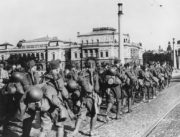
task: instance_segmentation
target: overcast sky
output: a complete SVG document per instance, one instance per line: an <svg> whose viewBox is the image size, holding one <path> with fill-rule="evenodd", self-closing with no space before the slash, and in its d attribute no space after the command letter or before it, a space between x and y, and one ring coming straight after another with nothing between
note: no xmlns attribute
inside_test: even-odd
<svg viewBox="0 0 180 137"><path fill-rule="evenodd" d="M93 27L103 27L107 26L117 28L118 24L117 23L117 2L123 2L123 10L124 14L122 20L123 33L129 33L133 42L142 42L144 49L157 49L160 44L163 48L167 48L167 43L175 36L176 40L180 39L180 0L112 0L0 0L0 43L7 42L14 44L16 44L19 40L24 39L28 40L40 37L47 36L56 36L62 40L76 40L77 32L84 33L90 32Z"/></svg>

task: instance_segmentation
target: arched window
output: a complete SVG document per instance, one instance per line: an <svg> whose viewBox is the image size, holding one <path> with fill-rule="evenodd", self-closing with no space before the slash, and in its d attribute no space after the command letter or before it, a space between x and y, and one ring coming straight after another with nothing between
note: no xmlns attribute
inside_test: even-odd
<svg viewBox="0 0 180 137"><path fill-rule="evenodd" d="M102 59L103 56L103 52L101 50L100 55Z"/></svg>
<svg viewBox="0 0 180 137"><path fill-rule="evenodd" d="M106 51L106 57L110 56L108 55L108 51Z"/></svg>

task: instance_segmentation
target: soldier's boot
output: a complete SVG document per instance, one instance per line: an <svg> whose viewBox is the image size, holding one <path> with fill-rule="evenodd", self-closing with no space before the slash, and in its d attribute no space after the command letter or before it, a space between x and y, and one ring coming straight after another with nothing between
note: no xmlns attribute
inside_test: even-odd
<svg viewBox="0 0 180 137"><path fill-rule="evenodd" d="M106 122L109 122L110 119L109 116L108 116L113 105L113 103L108 103L106 114Z"/></svg>
<svg viewBox="0 0 180 137"><path fill-rule="evenodd" d="M159 85L159 92L163 91L162 90L162 82L160 80Z"/></svg>
<svg viewBox="0 0 180 137"><path fill-rule="evenodd" d="M70 137L76 137L79 131L79 129L83 119L79 118L78 118L76 122L74 131L70 134Z"/></svg>
<svg viewBox="0 0 180 137"><path fill-rule="evenodd" d="M120 115L121 103L119 100L117 103L117 110L116 115L116 119L120 119Z"/></svg>
<svg viewBox="0 0 180 137"><path fill-rule="evenodd" d="M132 98L128 98L128 113L132 112L132 108L131 110L132 106Z"/></svg>
<svg viewBox="0 0 180 137"><path fill-rule="evenodd" d="M124 108L127 104L127 97L123 98L123 106Z"/></svg>
<svg viewBox="0 0 180 137"><path fill-rule="evenodd" d="M156 91L156 87L154 87L152 88L153 92L153 99L155 99L157 95Z"/></svg>
<svg viewBox="0 0 180 137"><path fill-rule="evenodd" d="M146 88L143 88L143 102L146 102L146 98L147 90Z"/></svg>
<svg viewBox="0 0 180 137"><path fill-rule="evenodd" d="M150 92L151 88L149 87L148 86L147 91L148 103L150 99Z"/></svg>
<svg viewBox="0 0 180 137"><path fill-rule="evenodd" d="M96 116L91 117L90 126L90 134L89 132L90 136L94 136L95 134L94 129L97 119L97 114L94 115Z"/></svg>
<svg viewBox="0 0 180 137"><path fill-rule="evenodd" d="M132 95L132 105L134 105L135 99L135 92L133 90Z"/></svg>
<svg viewBox="0 0 180 137"><path fill-rule="evenodd" d="M64 137L64 126L60 126L59 128L58 126L57 132L57 136L55 137Z"/></svg>

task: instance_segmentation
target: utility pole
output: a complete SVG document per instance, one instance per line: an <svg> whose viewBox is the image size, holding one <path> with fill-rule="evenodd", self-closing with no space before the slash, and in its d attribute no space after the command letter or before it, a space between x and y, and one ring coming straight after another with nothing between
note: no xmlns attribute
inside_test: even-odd
<svg viewBox="0 0 180 137"><path fill-rule="evenodd" d="M46 67L46 71L48 71L48 46L49 46L51 42L50 40L46 46L45 51L45 61Z"/></svg>
<svg viewBox="0 0 180 137"><path fill-rule="evenodd" d="M122 16L123 12L122 9L123 4L122 3L118 3L118 43L119 47L118 52L118 57L123 65L124 63L124 54L123 56L124 48L123 41L122 26Z"/></svg>
<svg viewBox="0 0 180 137"><path fill-rule="evenodd" d="M175 46L175 38L173 38L173 60L174 64L173 62L174 68L175 69L177 69L176 57Z"/></svg>
<svg viewBox="0 0 180 137"><path fill-rule="evenodd" d="M83 68L83 61L82 63L83 57L83 48L82 50L83 44L79 44L81 45L80 50L81 48L81 71Z"/></svg>

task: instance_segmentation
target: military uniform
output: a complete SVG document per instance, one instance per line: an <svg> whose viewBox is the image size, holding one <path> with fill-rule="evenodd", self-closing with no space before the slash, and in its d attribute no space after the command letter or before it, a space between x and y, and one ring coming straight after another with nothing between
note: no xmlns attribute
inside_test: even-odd
<svg viewBox="0 0 180 137"><path fill-rule="evenodd" d="M25 73L14 72L16 73L13 73L9 83L5 86L4 90L2 90L6 107L6 121L4 125L4 132L3 130L4 137L9 137L9 136L13 137L12 134L13 134L16 136L22 136L22 134L26 132L26 133L31 131L24 131L24 128L28 127L26 126L28 125L24 126L23 121L24 123L24 119L26 119L25 110L27 109L27 105L24 100L24 99L26 96L26 88L27 90L29 85L30 86L29 82L26 78L24 74Z"/></svg>
<svg viewBox="0 0 180 137"><path fill-rule="evenodd" d="M99 113L98 106L101 102L99 97L97 93L94 92L93 84L92 86L90 83L90 79L89 72L85 71L80 75L82 76L79 76L78 83L79 84L81 88L78 90L80 90L80 94L78 99L77 97L77 104L79 107L78 117L76 123L75 129L71 135L75 137L78 132L82 121L83 120L85 119L87 115L89 115L91 119L90 126L90 134L92 134L96 122L97 114Z"/></svg>
<svg viewBox="0 0 180 137"><path fill-rule="evenodd" d="M63 122L69 117L73 117L72 113L69 109L68 105L66 102L66 101L69 97L69 93L68 93L63 80L63 79L62 75L61 77L58 71L59 65L57 61L53 61L51 62L50 63L50 67L51 69L49 73L45 76L46 80L45 79L46 83L42 88L44 92L44 97L46 97L42 100L40 108L42 109L41 112L42 112L40 116L42 121L41 128L41 132L40 137L42 137L46 136L48 132L50 132L51 129L53 124L52 121L54 122L58 129L57 132L57 136L59 137L63 137L64 135L64 127Z"/></svg>
<svg viewBox="0 0 180 137"><path fill-rule="evenodd" d="M107 106L107 110L106 112L107 116L107 120L109 119L109 115L110 111L113 106L115 102L117 102L116 115L117 120L119 117L121 101L121 85L122 83L121 78L121 74L118 72L116 67L114 66L109 69L110 70L105 71L105 83L104 83L106 86L106 94Z"/></svg>

